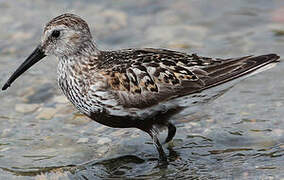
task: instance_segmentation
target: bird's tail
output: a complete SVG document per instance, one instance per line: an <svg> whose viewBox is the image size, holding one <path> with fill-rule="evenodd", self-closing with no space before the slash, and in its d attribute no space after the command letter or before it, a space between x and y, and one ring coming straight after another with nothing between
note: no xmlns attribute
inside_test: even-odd
<svg viewBox="0 0 284 180"><path fill-rule="evenodd" d="M208 77L203 80L205 84L204 89L206 89L231 81L235 79L239 79L241 77L245 78L247 77L274 67L279 60L279 56L275 54L266 54L268 55L254 56L248 56L240 58L229 59L220 64L202 69L207 72L207 76Z"/></svg>

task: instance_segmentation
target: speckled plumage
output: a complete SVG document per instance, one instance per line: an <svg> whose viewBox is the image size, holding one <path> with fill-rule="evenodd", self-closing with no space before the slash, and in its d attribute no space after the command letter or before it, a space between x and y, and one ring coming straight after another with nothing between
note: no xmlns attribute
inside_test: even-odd
<svg viewBox="0 0 284 180"><path fill-rule="evenodd" d="M192 103L191 98L198 97L197 100L202 98L194 95L206 89L216 86L245 75L255 72L276 62L279 57L275 54L271 54L259 56L248 56L239 58L223 59L218 59L202 57L195 54L188 54L180 52L163 49L154 49L150 48L140 49L126 49L114 51L99 51L94 43L87 23L78 16L71 14L64 14L55 18L48 23L44 29L43 38L38 50L33 53L37 53L41 54L41 58L47 55L53 55L57 56L59 60L58 67L58 83L66 97L83 113L98 122L108 126L124 128L133 127L138 128L148 133L152 137L154 144L159 151L160 159L166 162L166 156L158 140L157 135L160 127L168 127L169 132L166 142L170 141L174 137L176 130L175 126L169 121L170 117L180 111L189 107ZM3 88L5 89L23 72L21 72L7 82Z"/></svg>

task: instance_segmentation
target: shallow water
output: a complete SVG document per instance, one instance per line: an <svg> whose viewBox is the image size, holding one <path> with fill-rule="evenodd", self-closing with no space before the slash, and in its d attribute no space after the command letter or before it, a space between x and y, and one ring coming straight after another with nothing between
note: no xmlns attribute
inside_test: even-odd
<svg viewBox="0 0 284 180"><path fill-rule="evenodd" d="M174 141L164 147L171 163L167 169L157 167L157 154L148 136L139 130L131 129L112 129L91 121L78 113L62 95L56 84L56 60L51 56L35 66L13 84L10 89L0 94L0 179L53 179L122 179L126 178L135 179L277 179L284 178L284 100L283 63L272 69L242 81L219 98L202 106L194 107L196 111L189 116L175 119L174 123L178 128ZM100 49L113 49L133 47L163 47L208 56L227 57L253 54L276 53L284 57L284 2L280 0L253 0L227 1L223 0L207 1L172 1L168 0L150 1L146 0L134 1L129 0L97 1L32 1L0 0L0 10L3 14L0 18L0 82L2 86L9 76L39 42L43 25L52 18L64 12L73 12L85 18L89 24ZM161 139L165 138L165 133L161 133Z"/></svg>

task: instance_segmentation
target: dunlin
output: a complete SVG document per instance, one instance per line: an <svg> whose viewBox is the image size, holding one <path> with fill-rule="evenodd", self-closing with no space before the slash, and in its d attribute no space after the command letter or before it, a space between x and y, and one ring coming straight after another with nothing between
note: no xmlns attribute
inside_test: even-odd
<svg viewBox="0 0 284 180"><path fill-rule="evenodd" d="M96 121L107 126L118 128L137 128L149 134L152 139L154 144L158 151L161 162L167 164L167 158L157 137L160 129L164 127L168 128L168 135L165 142L171 141L176 132L176 128L169 120L171 116L190 106L192 102L190 100L196 94L200 93L204 90L223 84L229 81L267 69L278 62L279 57L275 54L270 54L258 56L247 56L239 58L222 59L202 57L195 54L188 54L171 50L146 48L142 49L126 49L114 51L102 51L98 49L93 41L88 25L84 20L73 14L63 14L53 19L47 23L44 29L41 43L23 63L18 68L12 75L1 90L7 89L13 81L33 65L43 58L48 55L55 55L58 59L58 83L64 94L71 102L78 109L87 116Z"/></svg>

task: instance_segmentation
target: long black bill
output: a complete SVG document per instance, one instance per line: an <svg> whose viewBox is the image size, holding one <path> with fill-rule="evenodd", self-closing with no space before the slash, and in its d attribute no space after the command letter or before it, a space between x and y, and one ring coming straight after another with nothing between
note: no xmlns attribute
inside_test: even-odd
<svg viewBox="0 0 284 180"><path fill-rule="evenodd" d="M6 90L11 84L15 80L22 74L32 66L40 60L46 56L44 52L42 50L40 44L31 54L18 68L12 75L5 84L2 88L2 90Z"/></svg>

